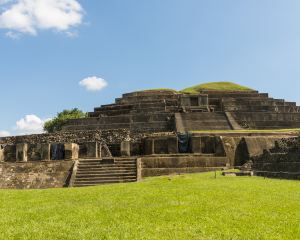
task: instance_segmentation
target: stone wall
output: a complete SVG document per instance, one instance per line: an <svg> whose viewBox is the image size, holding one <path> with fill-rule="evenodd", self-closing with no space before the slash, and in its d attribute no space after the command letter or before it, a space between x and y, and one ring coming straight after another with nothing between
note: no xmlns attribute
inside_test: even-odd
<svg viewBox="0 0 300 240"><path fill-rule="evenodd" d="M274 147L268 150L266 150L260 155L252 158L253 163L253 168L257 175L269 177L283 178L292 179L300 179L300 137L296 138L289 138L281 139L276 142Z"/></svg>
<svg viewBox="0 0 300 240"><path fill-rule="evenodd" d="M0 188L13 188L17 189L40 188L52 188L63 187L68 186L68 182L71 175L72 170L74 162L72 161L44 161L42 162L14 163L0 163Z"/></svg>
<svg viewBox="0 0 300 240"><path fill-rule="evenodd" d="M140 137L137 135L131 134L128 129L119 129L117 130L102 130L80 131L60 132L48 134L41 134L18 136L6 137L0 138L0 144L7 144L11 145L21 143L35 144L50 143L76 143L89 142L102 141L108 144L113 143L119 143L129 138L135 141Z"/></svg>
<svg viewBox="0 0 300 240"><path fill-rule="evenodd" d="M289 138L289 136L257 136L241 137L237 137L223 136L221 137L226 154L229 159L232 166L241 166L253 157L261 155L266 149L270 149L274 148L277 141L285 138Z"/></svg>
<svg viewBox="0 0 300 240"><path fill-rule="evenodd" d="M153 156L145 156L141 158L142 171L141 169L142 178L143 177L158 176L162 175L179 174L189 173L204 172L224 169L224 168L228 167L228 157L218 157L211 155L197 155L175 155Z"/></svg>

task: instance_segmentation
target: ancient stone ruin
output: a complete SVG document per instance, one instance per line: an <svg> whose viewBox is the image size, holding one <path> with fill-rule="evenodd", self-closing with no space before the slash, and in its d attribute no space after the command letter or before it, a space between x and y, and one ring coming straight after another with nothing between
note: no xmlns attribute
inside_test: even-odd
<svg viewBox="0 0 300 240"><path fill-rule="evenodd" d="M93 112L89 113L87 118L69 120L62 131L51 134L45 134L0 138L0 188L39 188L73 186L88 186L107 183L128 182L137 181L145 177L219 170L243 165L250 160L254 161L253 167L260 175L265 171L282 172L280 165L285 172L292 171L300 173L300 166L293 154L285 152L285 157L280 153L270 153L271 149L278 149L278 144L287 139L298 137L297 128L300 128L300 108L293 102L270 98L267 93L261 93L253 90L233 91L211 90L203 90L196 93L187 93L170 90L150 90L124 94L112 104L96 107ZM269 165L264 163L266 159L274 159ZM290 158L296 163L291 167L287 166L291 162ZM277 129L290 129L282 131L274 131ZM300 175L294 174L295 178Z"/></svg>

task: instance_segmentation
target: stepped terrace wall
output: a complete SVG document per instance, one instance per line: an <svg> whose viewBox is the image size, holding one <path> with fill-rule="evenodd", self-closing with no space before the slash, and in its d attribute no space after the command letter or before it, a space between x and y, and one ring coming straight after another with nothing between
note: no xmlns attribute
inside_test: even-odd
<svg viewBox="0 0 300 240"><path fill-rule="evenodd" d="M216 170L220 170L228 167L228 161L227 157L219 157L207 154L200 154L180 155L166 155L146 156L142 157L141 160L142 169L141 172L142 177L159 176L163 175L178 174L191 173L212 171Z"/></svg>
<svg viewBox="0 0 300 240"><path fill-rule="evenodd" d="M0 188L14 188L18 189L39 188L50 188L63 187L67 186L72 172L74 161L44 161L42 162L13 163L0 163Z"/></svg>
<svg viewBox="0 0 300 240"><path fill-rule="evenodd" d="M256 129L278 129L283 128L281 129L296 128L300 128L300 113L295 112L295 113L291 112L291 113L287 112L283 113L269 112L233 112L231 113L240 125L245 128Z"/></svg>
<svg viewBox="0 0 300 240"><path fill-rule="evenodd" d="M286 136L282 135L283 136L245 136L247 137L241 136L221 136L221 137L226 155L229 159L231 166L241 166L254 157L262 154L266 149L270 149L274 148L277 141L283 138L290 138L290 136Z"/></svg>
<svg viewBox="0 0 300 240"><path fill-rule="evenodd" d="M281 139L275 142L275 147L269 150L264 151L262 155L252 158L253 162L254 162L253 167L257 175L271 177L292 179L296 179L300 180L300 137L295 138L291 138Z"/></svg>
<svg viewBox="0 0 300 240"><path fill-rule="evenodd" d="M59 132L48 134L39 134L19 136L6 137L0 138L0 144L11 145L21 143L35 144L50 143L75 143L90 142L103 141L108 144L115 143L119 143L129 138L134 142L138 140L141 136L139 134L135 134L131 133L128 129L118 129L116 130L97 130L75 131L71 131Z"/></svg>

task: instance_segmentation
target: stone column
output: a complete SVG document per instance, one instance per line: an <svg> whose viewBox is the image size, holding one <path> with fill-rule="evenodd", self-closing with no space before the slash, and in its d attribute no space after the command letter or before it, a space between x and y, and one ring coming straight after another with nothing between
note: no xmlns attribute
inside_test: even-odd
<svg viewBox="0 0 300 240"><path fill-rule="evenodd" d="M51 160L51 144L41 144L40 147L41 160L47 161Z"/></svg>
<svg viewBox="0 0 300 240"><path fill-rule="evenodd" d="M154 139L150 138L146 138L145 140L144 138L144 151L145 155L150 155L154 154Z"/></svg>
<svg viewBox="0 0 300 240"><path fill-rule="evenodd" d="M4 160L4 148L1 144L0 146L0 162L3 162Z"/></svg>
<svg viewBox="0 0 300 240"><path fill-rule="evenodd" d="M202 137L192 136L191 139L191 152L194 153L202 153L201 138Z"/></svg>
<svg viewBox="0 0 300 240"><path fill-rule="evenodd" d="M78 159L79 155L79 146L78 144L70 143L66 143L68 144L64 144L65 148L65 160L73 160Z"/></svg>
<svg viewBox="0 0 300 240"><path fill-rule="evenodd" d="M132 155L130 153L130 141L124 141L122 142L121 143L120 149L121 151L121 156L128 156Z"/></svg>
<svg viewBox="0 0 300 240"><path fill-rule="evenodd" d="M136 160L137 172L137 181L143 180L142 179L142 160L141 158L137 158Z"/></svg>
<svg viewBox="0 0 300 240"><path fill-rule="evenodd" d="M28 144L26 143L21 143L16 145L16 160L19 162L27 162L28 157L27 154L28 148Z"/></svg>

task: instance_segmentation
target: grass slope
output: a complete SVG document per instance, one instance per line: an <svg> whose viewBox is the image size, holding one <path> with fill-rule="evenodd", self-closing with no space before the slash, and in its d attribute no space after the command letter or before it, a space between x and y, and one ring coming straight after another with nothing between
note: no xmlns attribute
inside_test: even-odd
<svg viewBox="0 0 300 240"><path fill-rule="evenodd" d="M198 93L203 90L208 90L233 91L246 91L253 90L247 87L243 86L242 86L238 84L230 82L209 82L211 83L206 83L197 85L181 90L181 92L188 93Z"/></svg>
<svg viewBox="0 0 300 240"><path fill-rule="evenodd" d="M300 239L300 182L296 181L265 179L256 177L225 177L219 176L214 180L214 173L205 173L168 177L150 178L138 183L122 184L83 188L35 190L0 190L0 239L31 239L55 239L74 240L79 239L184 239L252 239L266 240L279 239Z"/></svg>

